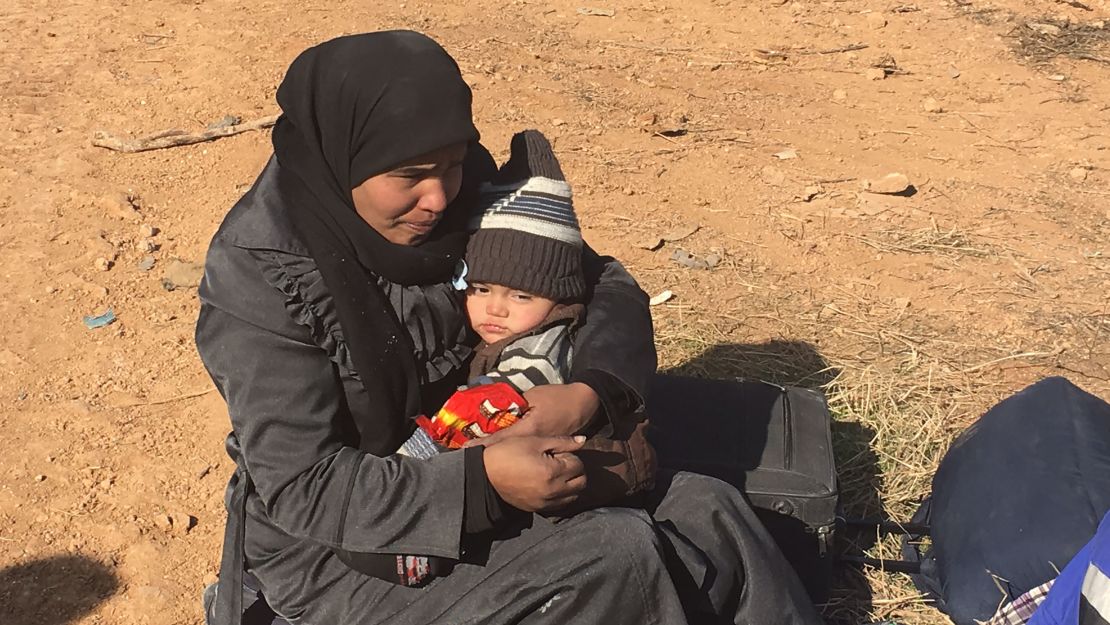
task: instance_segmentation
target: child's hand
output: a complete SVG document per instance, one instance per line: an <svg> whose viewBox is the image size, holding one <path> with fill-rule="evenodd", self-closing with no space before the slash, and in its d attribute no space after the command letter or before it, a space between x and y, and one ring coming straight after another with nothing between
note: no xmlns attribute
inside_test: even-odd
<svg viewBox="0 0 1110 625"><path fill-rule="evenodd" d="M524 397L528 402L530 407L521 423L532 422L538 435L571 435L583 430L591 421L598 411L600 403L598 396L591 387L583 383L537 386L524 393Z"/></svg>

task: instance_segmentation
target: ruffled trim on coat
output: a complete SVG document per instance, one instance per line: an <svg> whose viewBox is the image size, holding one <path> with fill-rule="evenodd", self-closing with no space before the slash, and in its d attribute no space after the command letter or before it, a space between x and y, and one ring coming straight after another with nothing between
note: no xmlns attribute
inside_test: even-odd
<svg viewBox="0 0 1110 625"><path fill-rule="evenodd" d="M285 308L292 319L309 330L314 343L323 349L331 361L342 367L354 378L358 375L340 325L333 297L328 290L314 259L270 250L249 250L260 268L265 281L285 296Z"/></svg>

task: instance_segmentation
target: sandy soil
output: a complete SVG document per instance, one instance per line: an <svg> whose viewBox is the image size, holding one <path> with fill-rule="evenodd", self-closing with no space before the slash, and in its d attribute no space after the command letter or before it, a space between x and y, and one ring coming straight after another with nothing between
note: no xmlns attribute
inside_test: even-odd
<svg viewBox="0 0 1110 625"><path fill-rule="evenodd" d="M512 131L535 126L551 136L574 188L585 234L594 247L623 259L652 294L670 289L674 298L654 308L663 363L719 374L750 374L830 384L838 419L857 424L855 445L876 460L848 488L871 488L869 507L905 515L927 484L927 471L951 435L997 399L1044 375L1065 375L1092 391L1110 398L1110 134L1110 38L1107 0L918 3L617 0L586 6L570 2L377 3L311 0L304 2L8 0L0 11L0 257L5 284L0 303L0 472L0 624L200 624L199 592L216 575L223 520L221 493L231 467L222 450L227 416L196 355L191 335L198 305L194 288L163 289L162 280L171 261L199 262L223 214L251 183L271 151L266 131L142 154L123 154L91 146L94 131L139 135L174 128L196 131L231 114L248 120L277 112L273 94L289 62L302 48L339 34L396 27L424 30L454 53L475 91L476 116L487 146L503 159ZM895 582L849 612L943 622ZM861 191L863 183L895 172L906 175L916 193L894 196ZM672 260L675 249L718 260L712 269L689 268ZM119 320L92 331L81 320L111 308ZM906 448L926 449L907 472L897 456Z"/></svg>

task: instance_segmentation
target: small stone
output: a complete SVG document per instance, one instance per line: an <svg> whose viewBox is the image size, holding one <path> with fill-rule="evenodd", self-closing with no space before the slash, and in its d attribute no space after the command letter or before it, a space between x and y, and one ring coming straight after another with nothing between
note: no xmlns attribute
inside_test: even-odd
<svg viewBox="0 0 1110 625"><path fill-rule="evenodd" d="M176 260L176 259L169 262L166 266L163 279L163 287L171 291L177 288L186 287L197 287L204 275L204 267L202 264Z"/></svg>
<svg viewBox="0 0 1110 625"><path fill-rule="evenodd" d="M641 115L636 118L636 122L639 126L643 127L647 127L656 124L658 119L656 113L646 113Z"/></svg>
<svg viewBox="0 0 1110 625"><path fill-rule="evenodd" d="M814 186L806 186L802 195L801 198L804 202L810 202L819 195L822 191L821 187L813 185Z"/></svg>
<svg viewBox="0 0 1110 625"><path fill-rule="evenodd" d="M114 482L112 478L108 478L103 480L99 483L99 487L104 490L106 490L110 488Z"/></svg>
<svg viewBox="0 0 1110 625"><path fill-rule="evenodd" d="M126 219L138 219L141 215L138 210L135 201L133 197L126 193L110 193L100 197L97 203L107 213Z"/></svg>
<svg viewBox="0 0 1110 625"><path fill-rule="evenodd" d="M188 514L180 512L174 512L169 515L170 522L172 530L176 533L182 535L188 534L191 529L196 525L196 518Z"/></svg>
<svg viewBox="0 0 1110 625"><path fill-rule="evenodd" d="M56 293L58 289L55 286L51 285L47 285L44 290L47 295Z"/></svg>
<svg viewBox="0 0 1110 625"><path fill-rule="evenodd" d="M834 101L842 102L846 100L848 96L847 92L842 89L837 89L833 91L832 97Z"/></svg>
<svg viewBox="0 0 1110 625"><path fill-rule="evenodd" d="M907 176L903 174L894 172L875 180L863 180L863 190L871 193L892 195L902 193L910 189L911 184Z"/></svg>
<svg viewBox="0 0 1110 625"><path fill-rule="evenodd" d="M46 480L46 476L42 474L39 474L34 477L35 482L42 482Z"/></svg>
<svg viewBox="0 0 1110 625"><path fill-rule="evenodd" d="M954 67L950 67L948 74L950 78L955 79L960 77L961 73L958 69Z"/></svg>
<svg viewBox="0 0 1110 625"><path fill-rule="evenodd" d="M156 261L154 257L149 255L145 255L137 264L136 267L141 271L145 272L151 270L155 265Z"/></svg>
<svg viewBox="0 0 1110 625"><path fill-rule="evenodd" d="M886 70L879 68L869 68L865 71L864 76L869 80L877 81L880 80L884 80L887 74Z"/></svg>
<svg viewBox="0 0 1110 625"><path fill-rule="evenodd" d="M631 187L627 186L622 189L622 193L627 196L631 196L635 194L635 190Z"/></svg>
<svg viewBox="0 0 1110 625"><path fill-rule="evenodd" d="M1050 80L1057 82L1062 82L1068 79L1064 74L1054 74L1046 77Z"/></svg>
<svg viewBox="0 0 1110 625"><path fill-rule="evenodd" d="M700 229L700 225L696 224L690 224L688 225L680 226L662 235L662 240L669 242L676 242L689 237L696 233Z"/></svg>
<svg viewBox="0 0 1110 625"><path fill-rule="evenodd" d="M1088 176L1088 169L1081 167L1076 167L1070 170L1069 175L1073 180L1081 182L1086 180Z"/></svg>
<svg viewBox="0 0 1110 625"><path fill-rule="evenodd" d="M156 250L158 246L153 240L146 238L137 241L135 246L138 253L148 254Z"/></svg>
<svg viewBox="0 0 1110 625"><path fill-rule="evenodd" d="M168 531L172 529L173 525L173 521L170 515L166 514L158 514L155 518L156 524L161 528Z"/></svg>
<svg viewBox="0 0 1110 625"><path fill-rule="evenodd" d="M935 99L930 97L925 99L922 104L922 109L928 113L940 113L944 111L943 106Z"/></svg>
<svg viewBox="0 0 1110 625"><path fill-rule="evenodd" d="M1061 35L1062 31L1060 27L1052 24L1031 22L1027 25L1030 29L1038 33L1046 36L1055 37Z"/></svg>
<svg viewBox="0 0 1110 625"><path fill-rule="evenodd" d="M146 238L152 237L158 234L159 230L155 227L151 225L143 223L139 228L139 236Z"/></svg>
<svg viewBox="0 0 1110 625"><path fill-rule="evenodd" d="M650 306L656 306L665 302L673 298L675 296L671 290L665 290L650 298L649 303Z"/></svg>
<svg viewBox="0 0 1110 625"><path fill-rule="evenodd" d="M834 29L838 29L842 27L843 23L839 19L835 18L829 22L829 28Z"/></svg>
<svg viewBox="0 0 1110 625"><path fill-rule="evenodd" d="M868 26L873 29L881 29L888 25L887 19L881 13L871 13L866 17Z"/></svg>
<svg viewBox="0 0 1110 625"><path fill-rule="evenodd" d="M97 270L104 271L109 271L113 265L112 261L106 258L102 257L98 257L94 262L94 266Z"/></svg>
<svg viewBox="0 0 1110 625"><path fill-rule="evenodd" d="M566 121L560 118L554 118L551 122L553 126L560 127L566 125Z"/></svg>

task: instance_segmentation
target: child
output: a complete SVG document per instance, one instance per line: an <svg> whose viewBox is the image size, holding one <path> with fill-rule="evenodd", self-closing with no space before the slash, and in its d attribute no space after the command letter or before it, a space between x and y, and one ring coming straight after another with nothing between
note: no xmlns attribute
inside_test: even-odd
<svg viewBox="0 0 1110 625"><path fill-rule="evenodd" d="M470 222L471 235L466 252L466 307L470 323L480 340L470 367L470 384L506 382L521 394L538 385L567 383L570 374L573 333L586 308L580 300L586 288L582 267L583 242L571 200L571 191L547 140L536 130L515 134L511 143L511 156L492 181L483 186L479 208ZM451 427L468 430L468 437L479 435L485 426L466 425L475 421L477 415L460 413L455 407L463 407L462 412L474 411L474 403L458 394L435 419L419 418L420 427L398 453L425 458L440 452ZM515 416L504 417L506 412L519 413L516 406L524 400L501 393L482 415L489 421L514 422Z"/></svg>
<svg viewBox="0 0 1110 625"><path fill-rule="evenodd" d="M569 376L572 354L572 334L585 310L581 300L586 287L582 269L583 240L573 207L571 191L548 142L539 131L529 130L513 136L511 157L492 182L482 188L482 211L473 218L466 256L467 276L466 306L471 326L481 339L471 366L471 379L484 375L495 381L506 381L522 393L537 385L565 383Z"/></svg>

